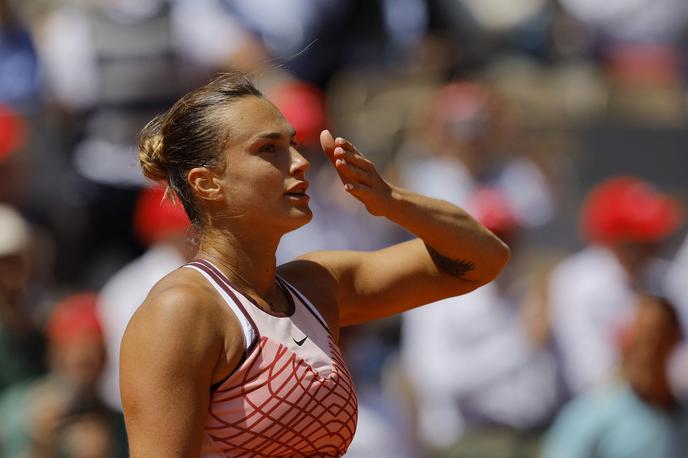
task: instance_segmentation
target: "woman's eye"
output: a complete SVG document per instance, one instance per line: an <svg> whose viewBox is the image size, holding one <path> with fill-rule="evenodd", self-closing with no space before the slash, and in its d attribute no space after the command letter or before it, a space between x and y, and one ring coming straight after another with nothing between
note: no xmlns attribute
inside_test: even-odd
<svg viewBox="0 0 688 458"><path fill-rule="evenodd" d="M268 153L276 152L277 150L276 146L273 144L265 144L259 148L259 152L263 152Z"/></svg>

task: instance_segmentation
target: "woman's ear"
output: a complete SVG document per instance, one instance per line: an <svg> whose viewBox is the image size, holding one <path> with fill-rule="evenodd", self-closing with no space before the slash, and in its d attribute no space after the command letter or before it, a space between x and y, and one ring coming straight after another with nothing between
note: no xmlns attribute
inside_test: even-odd
<svg viewBox="0 0 688 458"><path fill-rule="evenodd" d="M187 178L191 188L196 196L205 200L215 201L220 200L223 196L223 191L224 181L209 169L205 167L192 168L188 173Z"/></svg>

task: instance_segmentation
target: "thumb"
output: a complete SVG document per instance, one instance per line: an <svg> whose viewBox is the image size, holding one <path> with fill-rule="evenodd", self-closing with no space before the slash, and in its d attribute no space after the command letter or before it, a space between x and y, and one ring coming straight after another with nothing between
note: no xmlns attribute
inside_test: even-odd
<svg viewBox="0 0 688 458"><path fill-rule="evenodd" d="M329 130L326 129L321 132L320 137L321 146L324 152L328 157L332 161L334 161L334 155L335 141L332 135Z"/></svg>

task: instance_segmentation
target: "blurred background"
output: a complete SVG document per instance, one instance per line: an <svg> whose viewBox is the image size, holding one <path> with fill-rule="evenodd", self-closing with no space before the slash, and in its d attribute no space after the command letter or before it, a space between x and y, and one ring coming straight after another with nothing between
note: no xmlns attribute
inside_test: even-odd
<svg viewBox="0 0 688 458"><path fill-rule="evenodd" d="M142 178L136 163L136 134L149 119L216 73L236 68L247 73L293 124L309 161L314 221L284 238L278 253L279 263L318 248L373 250L411 237L402 230L372 216L344 193L318 149L317 136L325 126L353 141L394 183L459 204L511 245L514 257L498 280L470 294L438 302L395 318L344 330L342 344L357 385L361 416L349 457L683 457L688 453L688 352L682 338L688 329L688 243L685 218L688 191L688 2L679 0L0 0L0 457L126 457L126 440L117 385L118 345L129 317L157 280L190 258L187 217Z"/></svg>

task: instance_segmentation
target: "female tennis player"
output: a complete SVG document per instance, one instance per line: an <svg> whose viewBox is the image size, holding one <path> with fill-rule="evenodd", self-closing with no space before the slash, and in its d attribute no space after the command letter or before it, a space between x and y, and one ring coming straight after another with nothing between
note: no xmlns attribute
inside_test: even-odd
<svg viewBox="0 0 688 458"><path fill-rule="evenodd" d="M339 328L385 317L446 297L464 294L494 279L508 260L509 248L457 206L404 190L385 181L371 162L350 143L323 130L321 137L322 149L336 169L346 192L363 203L372 215L389 218L419 238L374 252L331 251L315 252L278 267L274 256L281 237L311 220L306 173L309 165L294 143L295 132L283 116L242 74L226 74L184 96L166 113L152 120L141 133L139 157L143 175L166 184L183 205L200 238L196 259L160 280L134 315L124 336L121 352L121 392L132 457L246 457L343 456L354 434L357 414L356 399L351 379L337 346Z"/></svg>

